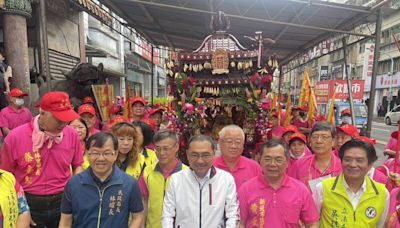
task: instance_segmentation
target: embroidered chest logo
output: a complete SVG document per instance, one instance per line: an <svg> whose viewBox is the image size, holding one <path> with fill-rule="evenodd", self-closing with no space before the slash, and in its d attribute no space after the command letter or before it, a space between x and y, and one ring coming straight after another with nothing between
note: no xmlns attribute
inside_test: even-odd
<svg viewBox="0 0 400 228"><path fill-rule="evenodd" d="M112 195L110 196L109 205L109 210L108 215L111 216L116 214L114 213L119 213L121 212L122 202L123 193L122 190L119 190L117 196Z"/></svg>
<svg viewBox="0 0 400 228"><path fill-rule="evenodd" d="M369 207L365 210L367 211L365 212L367 217L370 218L372 218L376 217L377 213L376 209L373 207Z"/></svg>

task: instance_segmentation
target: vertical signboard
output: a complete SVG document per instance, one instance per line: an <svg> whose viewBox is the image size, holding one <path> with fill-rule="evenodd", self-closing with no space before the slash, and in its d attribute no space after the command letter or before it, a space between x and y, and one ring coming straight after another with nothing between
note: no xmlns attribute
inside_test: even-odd
<svg viewBox="0 0 400 228"><path fill-rule="evenodd" d="M373 69L374 55L374 53L375 47L373 43L367 43L365 44L364 55L364 59L363 70L362 79L363 79L365 83L364 87L364 91L369 91L371 87L371 81Z"/></svg>

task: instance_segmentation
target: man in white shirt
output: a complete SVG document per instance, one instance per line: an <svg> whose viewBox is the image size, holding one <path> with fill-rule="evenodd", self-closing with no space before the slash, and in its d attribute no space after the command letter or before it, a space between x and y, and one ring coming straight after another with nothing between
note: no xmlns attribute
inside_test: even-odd
<svg viewBox="0 0 400 228"><path fill-rule="evenodd" d="M215 156L216 145L209 136L201 135L197 135L190 138L187 153L190 169L183 170L172 175L169 187L164 199L162 219L162 228L205 227L210 227L217 228L221 227L232 228L236 228L239 221L239 207L234 178L228 173L220 169L213 167L213 163Z"/></svg>
<svg viewBox="0 0 400 228"><path fill-rule="evenodd" d="M375 148L370 144L357 139L353 139L343 144L339 151L339 156L342 162L343 173L337 177L329 178L316 185L316 190L313 195L317 208L320 212L320 227L384 227L385 220L388 212L390 196L384 185L374 181L367 176L367 174L373 163L377 158Z"/></svg>

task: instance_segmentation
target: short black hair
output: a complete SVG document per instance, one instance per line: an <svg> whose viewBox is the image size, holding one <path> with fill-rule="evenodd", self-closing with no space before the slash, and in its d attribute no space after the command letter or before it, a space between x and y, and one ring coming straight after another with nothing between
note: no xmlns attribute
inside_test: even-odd
<svg viewBox="0 0 400 228"><path fill-rule="evenodd" d="M320 131L329 131L331 134L332 138L335 138L336 136L336 128L328 122L326 121L321 121L323 122L318 122L312 127L310 135L311 135L315 132Z"/></svg>
<svg viewBox="0 0 400 228"><path fill-rule="evenodd" d="M215 151L217 148L217 144L215 142L210 136L199 134L200 135L195 135L190 138L188 142L188 147L189 147L191 143L196 142L206 142L210 143L211 146L213 151Z"/></svg>
<svg viewBox="0 0 400 228"><path fill-rule="evenodd" d="M95 134L89 137L90 138L86 141L86 145L85 143L86 150L88 150L92 147L96 147L99 148L103 147L106 142L110 139L111 139L113 144L114 150L118 151L118 141L116 137L112 134L108 132L99 132Z"/></svg>
<svg viewBox="0 0 400 228"><path fill-rule="evenodd" d="M172 139L176 144L178 141L178 137L175 131L173 131L169 129L162 129L164 130L160 130L154 135L153 140L154 144L155 143L168 138Z"/></svg>
<svg viewBox="0 0 400 228"><path fill-rule="evenodd" d="M378 158L374 146L368 143L361 140L356 139L352 139L341 146L339 150L339 157L342 162L344 155L344 154L346 151L352 148L357 148L361 149L365 151L368 159L368 163L369 165L375 162L377 159Z"/></svg>
<svg viewBox="0 0 400 228"><path fill-rule="evenodd" d="M143 136L143 143L142 147L144 148L145 147L151 143L153 142L153 138L154 134L153 130L150 125L147 124L141 121L135 121L131 123L134 125L132 126L136 126L140 128L142 132Z"/></svg>
<svg viewBox="0 0 400 228"><path fill-rule="evenodd" d="M272 148L279 146L282 146L284 150L284 153L286 157L289 157L289 151L288 147L284 141L276 139L272 139L270 140L269 140L261 146L259 153L261 157L262 156L265 150L265 149Z"/></svg>

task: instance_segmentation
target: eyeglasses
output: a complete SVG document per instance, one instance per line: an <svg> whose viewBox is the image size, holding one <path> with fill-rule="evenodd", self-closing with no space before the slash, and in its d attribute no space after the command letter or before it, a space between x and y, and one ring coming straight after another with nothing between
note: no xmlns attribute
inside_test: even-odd
<svg viewBox="0 0 400 228"><path fill-rule="evenodd" d="M286 160L286 158L280 157L273 158L271 157L267 157L263 158L263 161L269 164L272 164L274 162L278 165L279 165L283 164Z"/></svg>
<svg viewBox="0 0 400 228"><path fill-rule="evenodd" d="M314 140L322 139L323 140L327 140L332 138L332 136L330 135L311 135L311 139Z"/></svg>
<svg viewBox="0 0 400 228"><path fill-rule="evenodd" d="M243 140L239 139L222 139L222 142L229 145L233 145L234 144L239 145L243 144Z"/></svg>
<svg viewBox="0 0 400 228"><path fill-rule="evenodd" d="M213 155L209 153L204 154L192 153L188 155L190 156L188 157L190 157L195 160L200 160L198 159L202 158L202 160L207 160L211 159Z"/></svg>
<svg viewBox="0 0 400 228"><path fill-rule="evenodd" d="M171 150L173 148L174 148L177 143L174 143L172 146L168 147L161 147L155 146L155 148L154 148L156 152L163 152L163 151L167 152Z"/></svg>
<svg viewBox="0 0 400 228"><path fill-rule="evenodd" d="M100 158L98 157L102 156L106 158L110 158L116 153L114 152L108 152L102 153L94 152L90 152L89 151L88 156L95 158Z"/></svg>

